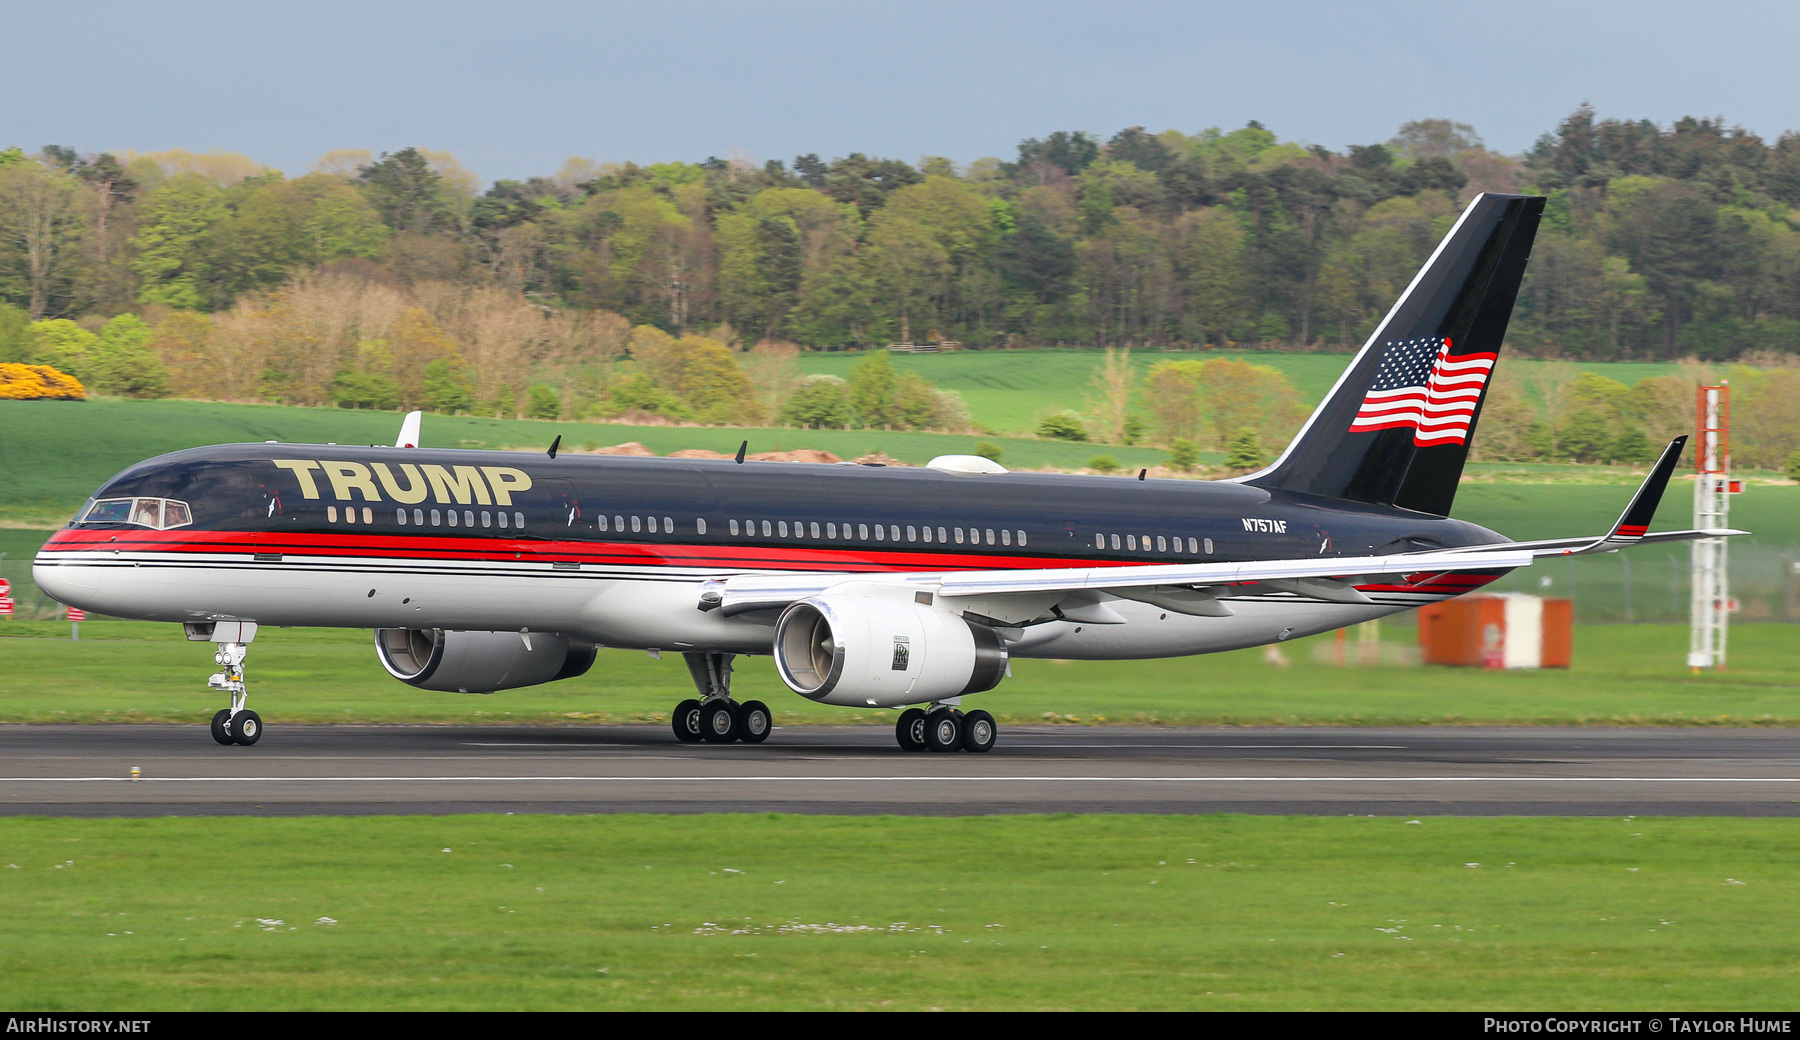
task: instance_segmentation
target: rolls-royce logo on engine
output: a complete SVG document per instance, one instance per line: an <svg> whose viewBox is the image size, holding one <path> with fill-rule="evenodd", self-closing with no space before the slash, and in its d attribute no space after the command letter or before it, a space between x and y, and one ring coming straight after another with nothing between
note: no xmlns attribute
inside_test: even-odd
<svg viewBox="0 0 1800 1040"><path fill-rule="evenodd" d="M901 636L895 636L892 663L892 671L905 671L909 668L910 656L909 637Z"/></svg>

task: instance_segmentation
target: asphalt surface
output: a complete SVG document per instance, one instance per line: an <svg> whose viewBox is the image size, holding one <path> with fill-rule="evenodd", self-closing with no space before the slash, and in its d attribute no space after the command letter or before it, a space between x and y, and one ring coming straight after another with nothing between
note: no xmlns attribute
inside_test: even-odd
<svg viewBox="0 0 1800 1040"><path fill-rule="evenodd" d="M662 727L283 726L277 721L254 748L218 746L203 726L0 726L0 815L97 816L662 812L780 812L937 815L1066 812L1527 815L1677 815L1800 816L1800 730L1557 728L1271 729L1003 726L998 746L989 755L902 753L885 727L779 728L764 745L682 745Z"/></svg>

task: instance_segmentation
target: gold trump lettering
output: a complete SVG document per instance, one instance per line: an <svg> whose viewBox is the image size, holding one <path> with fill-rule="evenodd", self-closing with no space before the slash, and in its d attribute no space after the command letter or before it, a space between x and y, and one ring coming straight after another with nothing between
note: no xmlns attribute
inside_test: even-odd
<svg viewBox="0 0 1800 1040"><path fill-rule="evenodd" d="M440 504L514 505L513 495L533 487L532 477L518 468L489 466L454 466L374 463L370 465L352 461L273 459L270 463L294 475L304 499L322 499L321 483L329 485L331 497L338 501L382 502L384 498L402 504L418 504L429 498Z"/></svg>

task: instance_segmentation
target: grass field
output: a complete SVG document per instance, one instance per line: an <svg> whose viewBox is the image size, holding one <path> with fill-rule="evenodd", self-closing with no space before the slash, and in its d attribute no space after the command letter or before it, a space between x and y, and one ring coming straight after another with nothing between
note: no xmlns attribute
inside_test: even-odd
<svg viewBox="0 0 1800 1040"><path fill-rule="evenodd" d="M0 903L7 907L6 941L0 944L0 1006L38 1010L289 1009L1412 1009L1789 1009L1800 1001L1791 923L1800 912L1800 835L1788 820L1127 817L850 818L740 815L688 816L84 820L0 819Z"/></svg>
<svg viewBox="0 0 1800 1040"><path fill-rule="evenodd" d="M1757 624L1734 627L1730 670L1693 676L1684 667L1686 628L1669 625L1589 625L1578 627L1572 669L1504 672L1400 665L1344 668L1334 664L1331 635L1286 644L1287 667L1271 667L1259 650L1140 662L1014 661L1012 678L969 701L1007 722L1264 725L1572 724L1800 726L1800 664L1792 625ZM265 746L278 746L283 723L548 723L665 722L676 701L694 695L685 668L673 653L658 661L636 652L607 650L583 678L484 696L419 691L389 678L379 666L367 631L264 629L250 653L247 670L251 702L271 727ZM80 642L70 642L67 622L0 622L0 722L203 722L225 702L204 680L214 669L211 644L187 642L173 626L111 621L83 622ZM737 697L765 699L780 724L894 723L893 711L818 706L785 690L767 657L738 658ZM1415 638L1410 618L1382 626L1393 658Z"/></svg>
<svg viewBox="0 0 1800 1040"><path fill-rule="evenodd" d="M398 413L185 401L140 401L100 398L80 403L0 401L0 522L50 525L62 522L101 482L128 465L157 454L201 445L274 439L302 443L393 444L401 420ZM696 447L731 453L746 439L752 452L817 448L849 459L879 451L909 464L921 465L937 454L969 453L982 437L913 432L679 427L472 418L431 415L424 420L423 441L433 447L545 450L559 434L566 449L581 450L638 440L660 455ZM1011 438L988 438L1003 447L1002 464L1018 469L1080 469L1096 454L1110 454L1125 468L1162 465L1166 456L1161 450Z"/></svg>
<svg viewBox="0 0 1800 1040"><path fill-rule="evenodd" d="M964 397L978 423L1001 432L1031 432L1044 414L1063 409L1084 410L1094 372L1103 364L1104 352L1097 350L963 351L940 354L891 354L895 368L914 372L943 389L954 390ZM1133 359L1140 374L1159 361L1229 357L1275 368L1285 373L1309 406L1322 399L1350 361L1350 354L1301 354L1223 351L1150 351L1133 351ZM1595 371L1630 385L1642 378L1676 372L1676 365L1652 363L1579 363L1579 369ZM866 353L804 353L799 358L804 371L844 376ZM1504 369L1511 374L1528 374L1545 362L1508 357Z"/></svg>

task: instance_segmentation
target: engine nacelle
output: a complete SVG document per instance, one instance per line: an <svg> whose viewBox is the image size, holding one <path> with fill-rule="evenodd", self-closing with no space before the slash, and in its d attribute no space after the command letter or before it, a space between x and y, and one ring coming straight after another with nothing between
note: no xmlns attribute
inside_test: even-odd
<svg viewBox="0 0 1800 1040"><path fill-rule="evenodd" d="M485 693L534 685L583 675L592 665L597 654L595 645L558 634L529 633L529 643L517 632L380 629L374 632L379 661L391 676L414 687L445 692Z"/></svg>
<svg viewBox="0 0 1800 1040"><path fill-rule="evenodd" d="M996 632L939 607L877 595L828 594L791 603L778 620L772 651L779 674L792 691L815 701L837 705L888 707L929 701L992 689L1005 676L1008 658L1005 640Z"/></svg>

